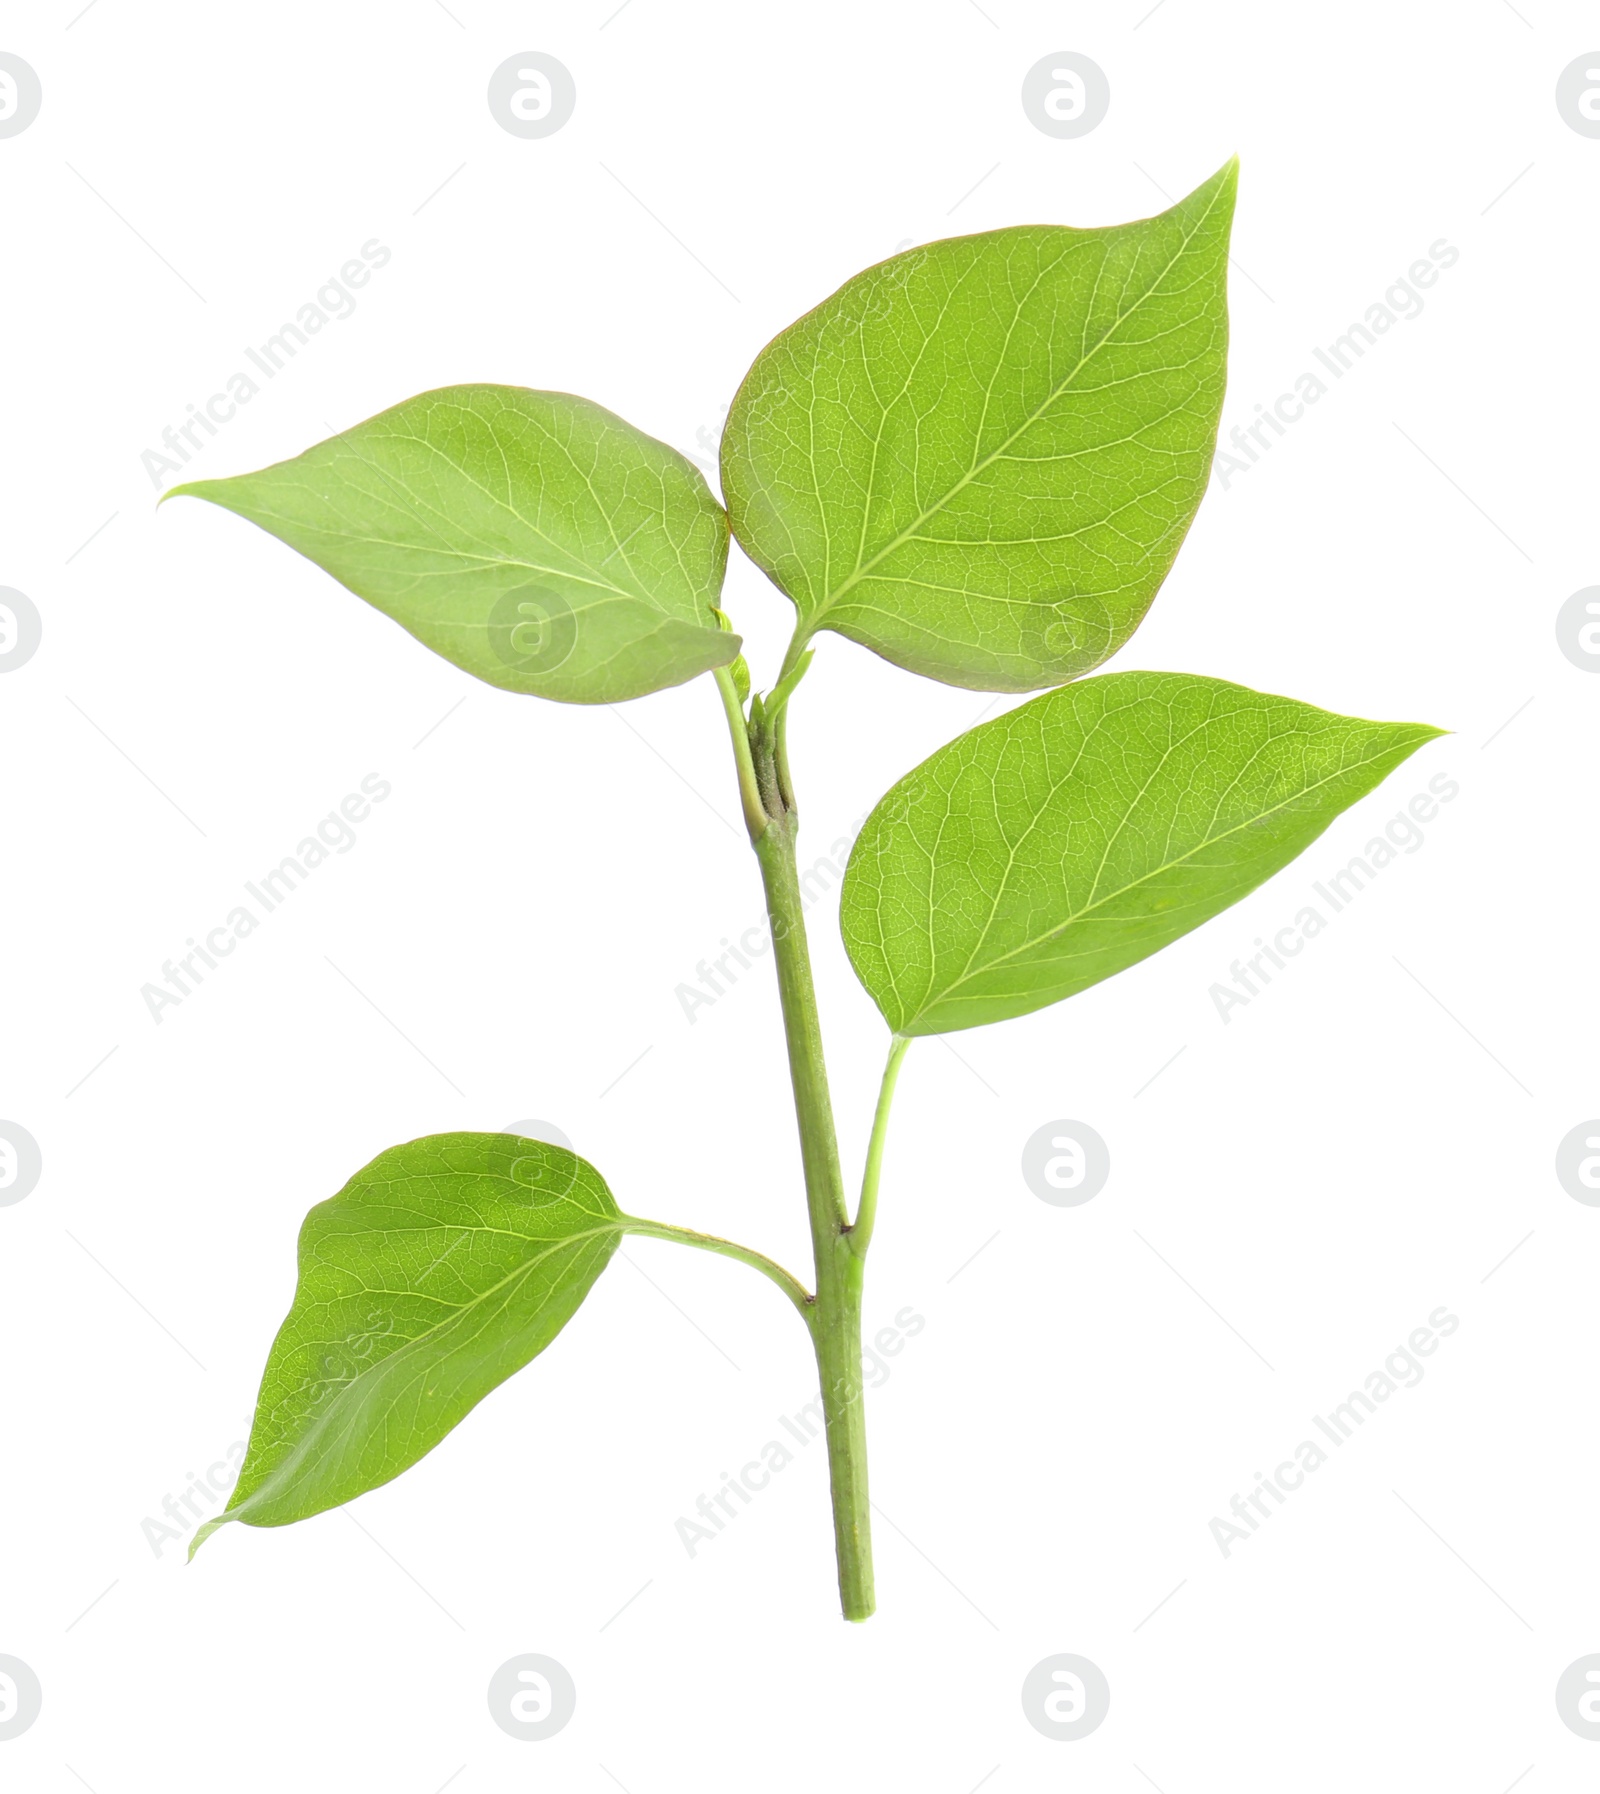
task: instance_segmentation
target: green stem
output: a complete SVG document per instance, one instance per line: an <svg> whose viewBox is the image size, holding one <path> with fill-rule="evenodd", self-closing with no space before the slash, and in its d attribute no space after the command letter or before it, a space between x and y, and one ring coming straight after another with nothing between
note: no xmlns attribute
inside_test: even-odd
<svg viewBox="0 0 1600 1794"><path fill-rule="evenodd" d="M807 1323L811 1325L814 1302L812 1296L792 1274L765 1255L720 1237L629 1216L625 1218L625 1231L639 1236L669 1240L716 1253L755 1268L781 1288Z"/></svg>
<svg viewBox="0 0 1600 1794"><path fill-rule="evenodd" d="M849 1219L839 1161L814 984L805 929L796 853L796 817L793 812L772 820L756 845L768 907L814 1242L819 1226L842 1238Z"/></svg>
<svg viewBox="0 0 1600 1794"><path fill-rule="evenodd" d="M860 1200L855 1221L847 1237L857 1258L864 1258L870 1244L876 1217L878 1191L890 1111L901 1065L910 1042L910 1038L893 1035L883 1076L864 1171Z"/></svg>
<svg viewBox="0 0 1600 1794"><path fill-rule="evenodd" d="M754 843L767 899L803 1163L816 1273L816 1299L810 1317L826 1430L841 1607L847 1620L865 1620L874 1606L861 1347L862 1258L850 1247L848 1217L828 1087L796 858L797 813L785 804ZM766 766L758 769L763 790L776 791L778 784L772 738L764 732L753 745Z"/></svg>

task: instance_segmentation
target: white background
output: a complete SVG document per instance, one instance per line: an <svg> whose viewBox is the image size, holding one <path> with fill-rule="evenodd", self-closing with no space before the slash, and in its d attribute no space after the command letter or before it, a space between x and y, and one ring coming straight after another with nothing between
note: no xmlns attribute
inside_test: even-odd
<svg viewBox="0 0 1600 1794"><path fill-rule="evenodd" d="M0 1222L6 1468L0 1491L0 1647L40 1674L43 1717L0 1751L7 1787L34 1789L698 1789L1140 1790L1592 1788L1600 1752L1560 1723L1555 1678L1600 1643L1593 1387L1600 1218L1556 1182L1556 1143L1594 1113L1594 680L1557 651L1556 609L1594 579L1593 305L1600 147L1558 116L1556 76L1600 37L1591 9L1541 0L1334 10L1261 4L632 3L222 6L13 0L0 36L43 80L38 122L0 145L4 267L0 575L43 613L42 650L0 684L6 856L0 1112L40 1140L44 1177ZM1021 222L1112 223L1153 211L1241 154L1227 429L1252 419L1441 237L1460 261L1249 473L1213 488L1152 615L1113 665L1203 671L1368 717L1430 720L1452 730L1235 911L1066 1006L912 1050L902 1081L868 1290L872 1326L909 1304L927 1321L869 1402L881 1613L864 1628L837 1619L822 1446L813 1446L691 1561L673 1526L812 1392L807 1340L772 1288L736 1265L635 1240L553 1347L397 1483L294 1529L227 1528L188 1569L141 1524L243 1435L266 1348L291 1296L298 1220L382 1147L426 1133L543 1117L563 1129L633 1211L735 1235L804 1269L807 1238L769 964L688 1024L674 990L760 911L710 682L613 710L553 706L480 687L268 537L209 506L155 503L142 459L372 237L393 260L193 461L200 475L258 468L429 386L480 379L584 392L705 462L738 377L767 338L856 270L909 242ZM981 706L828 636L793 715L805 864ZM139 991L371 772L394 790L338 855L158 1026ZM1208 989L1439 772L1460 796L1260 997L1222 1023ZM1443 1303L1460 1330L1269 1522L1224 1560L1208 1525ZM886 1039L821 902L812 920L842 1139L857 1166ZM1111 1181L1086 1207L1046 1207L1020 1178L1023 1141L1053 1119L1085 1120L1110 1143ZM533 1650L572 1670L578 1714L551 1742L515 1742L490 1722L490 1673ZM1082 1743L1041 1738L1018 1700L1029 1667L1070 1650L1106 1671L1111 1716ZM507 135L484 103L491 70L533 48L573 70L576 115L545 141ZM1110 115L1078 141L1043 136L1020 108L1024 72L1064 48L1106 69ZM726 601L769 683L790 611L736 553Z"/></svg>

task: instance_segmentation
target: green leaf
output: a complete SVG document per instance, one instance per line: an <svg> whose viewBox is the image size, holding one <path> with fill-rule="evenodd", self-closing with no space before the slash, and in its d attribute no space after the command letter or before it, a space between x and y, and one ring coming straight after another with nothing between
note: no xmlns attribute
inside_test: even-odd
<svg viewBox="0 0 1600 1794"><path fill-rule="evenodd" d="M1227 339L1226 270L1237 169L1233 162L1170 210L1150 220L1104 229L1027 226L934 243L867 269L780 335L757 358L734 400L722 443L722 481L735 538L797 605L800 643L827 626L901 666L962 687L1019 692L1062 683L1098 666L1131 635L1171 565L1206 485L1223 398Z"/></svg>
<svg viewBox="0 0 1600 1794"><path fill-rule="evenodd" d="M246 1457L225 1514L197 1533L190 1555L216 1526L235 1520L258 1526L284 1525L337 1506L394 1478L434 1447L482 1398L548 1346L577 1308L617 1247L626 1221L595 1168L562 1147L508 1135L457 1133L432 1136L386 1151L306 1217L299 1239L299 1280L294 1301L268 1355Z"/></svg>
<svg viewBox="0 0 1600 1794"><path fill-rule="evenodd" d="M719 628L714 614L727 557L727 519L694 464L596 404L570 395L477 384L446 388L411 399L289 460L236 478L191 482L166 494L202 497L246 517L309 558L453 664L499 688L577 703L612 703L674 685L736 658L741 640Z"/></svg>
<svg viewBox="0 0 1600 1794"><path fill-rule="evenodd" d="M1304 850L1333 819L1439 731L1427 725L1370 722L1194 675L1130 672L1103 675L1048 693L948 743L893 787L870 816L853 849L841 893L841 927L852 964L896 1035L946 1033L1027 1013L1079 992L1150 955L1242 898Z"/></svg>

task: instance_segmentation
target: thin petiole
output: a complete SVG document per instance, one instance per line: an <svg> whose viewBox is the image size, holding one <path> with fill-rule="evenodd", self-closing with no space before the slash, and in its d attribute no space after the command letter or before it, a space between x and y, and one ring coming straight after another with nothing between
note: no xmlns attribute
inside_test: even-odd
<svg viewBox="0 0 1600 1794"><path fill-rule="evenodd" d="M714 668L714 676L722 701L732 740L744 817L752 843L757 842L765 831L769 819L756 777L744 711L730 670L726 667Z"/></svg>
<svg viewBox="0 0 1600 1794"><path fill-rule="evenodd" d="M815 650L807 649L797 659L789 671L782 676L765 701L765 710L769 721L775 721L781 714L789 698L804 676L814 657Z"/></svg>
<svg viewBox="0 0 1600 1794"><path fill-rule="evenodd" d="M814 657L815 650L798 648L798 632L785 658L779 680L764 700L759 701L764 726L770 734L779 800L786 809L794 808L794 794L789 770L787 748L787 716L789 699L805 675Z"/></svg>
<svg viewBox="0 0 1600 1794"><path fill-rule="evenodd" d="M720 1237L629 1216L624 1218L626 1232L647 1237L669 1240L709 1251L744 1263L759 1271L777 1285L793 1304L810 1327L814 1308L814 1298L792 1274L765 1255Z"/></svg>
<svg viewBox="0 0 1600 1794"><path fill-rule="evenodd" d="M882 1079L864 1170L861 1195L856 1216L846 1236L857 1257L864 1257L870 1243L875 1222L879 1186L890 1111L901 1065L911 1038L894 1034Z"/></svg>
<svg viewBox="0 0 1600 1794"><path fill-rule="evenodd" d="M802 633L802 626L798 621L779 670L779 677L775 691L787 684L791 689L803 672L802 661L809 661L811 650L806 646L810 635Z"/></svg>

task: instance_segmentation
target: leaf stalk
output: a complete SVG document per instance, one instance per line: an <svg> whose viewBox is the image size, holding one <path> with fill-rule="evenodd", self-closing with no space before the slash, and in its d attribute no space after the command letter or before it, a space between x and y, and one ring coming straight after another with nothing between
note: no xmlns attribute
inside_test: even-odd
<svg viewBox="0 0 1600 1794"><path fill-rule="evenodd" d="M855 1220L846 1237L857 1258L864 1258L869 1247L875 1223L879 1185L890 1112L901 1065L911 1038L895 1034L892 1038L883 1076L863 1176L862 1190Z"/></svg>
<svg viewBox="0 0 1600 1794"><path fill-rule="evenodd" d="M712 1252L751 1266L775 1283L790 1300L810 1328L814 1307L814 1298L790 1272L763 1254L721 1237L627 1215L624 1219L624 1231L638 1236L672 1241Z"/></svg>

